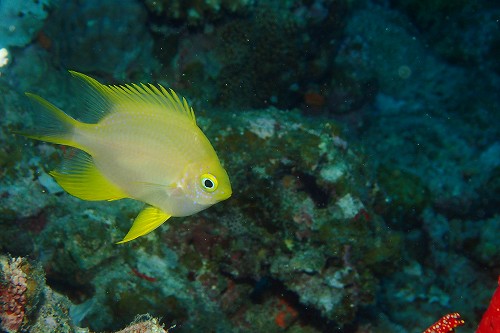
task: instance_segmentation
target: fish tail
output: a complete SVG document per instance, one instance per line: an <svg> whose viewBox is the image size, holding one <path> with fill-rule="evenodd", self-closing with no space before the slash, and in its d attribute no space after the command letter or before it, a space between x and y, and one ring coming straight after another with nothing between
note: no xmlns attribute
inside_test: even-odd
<svg viewBox="0 0 500 333"><path fill-rule="evenodd" d="M58 144L70 146L81 149L80 145L73 140L74 129L82 125L82 124L65 113L60 109L38 95L30 93L25 93L30 99L43 107L42 109L37 112L35 116L36 124L35 128L26 132L20 131L15 133L34 139Z"/></svg>

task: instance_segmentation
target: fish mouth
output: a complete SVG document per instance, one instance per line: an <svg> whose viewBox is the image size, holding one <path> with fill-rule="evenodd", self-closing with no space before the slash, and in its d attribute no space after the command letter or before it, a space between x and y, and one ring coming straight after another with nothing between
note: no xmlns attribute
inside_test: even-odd
<svg viewBox="0 0 500 333"><path fill-rule="evenodd" d="M220 201L226 200L227 199L231 197L232 193L232 189L230 187L227 189L223 189L225 190L220 191L219 196Z"/></svg>

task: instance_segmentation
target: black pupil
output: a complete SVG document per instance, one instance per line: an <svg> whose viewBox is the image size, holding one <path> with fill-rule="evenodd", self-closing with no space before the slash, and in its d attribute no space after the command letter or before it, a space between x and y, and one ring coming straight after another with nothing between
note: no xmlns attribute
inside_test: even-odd
<svg viewBox="0 0 500 333"><path fill-rule="evenodd" d="M207 188L212 188L213 186L213 182L209 179L205 179L204 182L204 186Z"/></svg>

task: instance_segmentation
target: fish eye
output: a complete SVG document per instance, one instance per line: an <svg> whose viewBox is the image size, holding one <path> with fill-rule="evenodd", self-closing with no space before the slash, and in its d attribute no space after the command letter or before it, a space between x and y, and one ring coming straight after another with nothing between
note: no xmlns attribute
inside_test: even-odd
<svg viewBox="0 0 500 333"><path fill-rule="evenodd" d="M215 176L211 174L203 174L200 178L200 180L202 188L208 192L213 192L217 189L218 185L218 182Z"/></svg>

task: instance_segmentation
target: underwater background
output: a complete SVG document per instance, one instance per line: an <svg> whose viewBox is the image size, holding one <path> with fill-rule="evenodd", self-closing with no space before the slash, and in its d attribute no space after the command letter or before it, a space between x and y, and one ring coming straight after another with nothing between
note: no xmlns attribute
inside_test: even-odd
<svg viewBox="0 0 500 333"><path fill-rule="evenodd" d="M0 331L5 332L221 332L422 332L447 313L459 312L465 324L455 332L474 332L496 287L500 269L500 2L484 0L266 0L85 0L0 0ZM66 194L48 174L60 164L66 147L34 141L12 133L35 126L32 107L24 92L37 93L69 113L78 116L78 88L73 87L68 70L80 71L106 84L159 83L184 95L195 109L199 126L209 138L231 179L233 197L195 215L172 219L148 235L118 246L143 204L129 199L110 202L87 202Z"/></svg>

